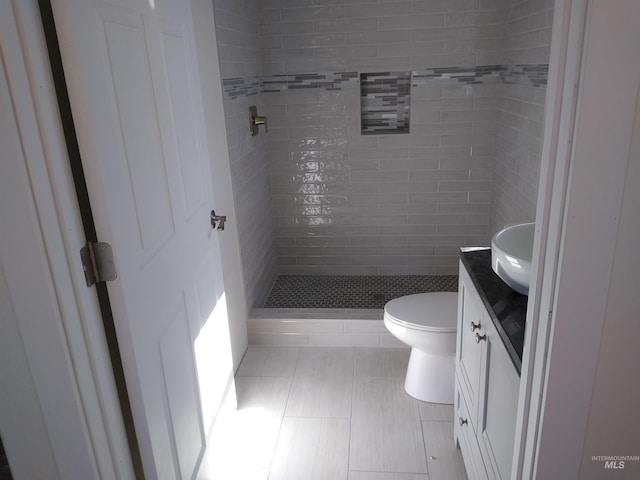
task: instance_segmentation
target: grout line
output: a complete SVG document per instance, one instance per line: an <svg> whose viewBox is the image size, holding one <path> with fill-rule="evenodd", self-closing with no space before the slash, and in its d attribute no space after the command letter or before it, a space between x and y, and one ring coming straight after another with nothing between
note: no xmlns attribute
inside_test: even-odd
<svg viewBox="0 0 640 480"><path fill-rule="evenodd" d="M354 399L355 385L356 373L357 347L353 347L352 377L351 400L351 405L349 421L349 440L347 468L347 479L349 476L351 461L351 439L353 424Z"/></svg>
<svg viewBox="0 0 640 480"><path fill-rule="evenodd" d="M280 421L280 424L276 438L272 455L269 463L267 480L271 477L271 471L276 453L278 449L278 444L280 439L282 428L283 422L286 417L286 413L287 407L289 403L290 396L293 384L293 380L299 363L300 349L298 346L298 352L296 358L296 364L294 368L293 373L290 378L290 382L286 400Z"/></svg>
<svg viewBox="0 0 640 480"><path fill-rule="evenodd" d="M424 450L427 474L429 477L430 475L430 468L429 455L427 451L427 447L425 439L424 424L425 422L422 420L421 415L419 415L420 419L420 429L422 436L423 450ZM418 407L419 409L419 404Z"/></svg>

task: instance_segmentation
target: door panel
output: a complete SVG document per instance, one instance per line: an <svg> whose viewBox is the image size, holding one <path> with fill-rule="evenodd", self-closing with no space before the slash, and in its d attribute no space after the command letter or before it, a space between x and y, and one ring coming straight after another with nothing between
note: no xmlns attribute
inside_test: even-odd
<svg viewBox="0 0 640 480"><path fill-rule="evenodd" d="M173 433L175 454L178 466L178 478L188 478L195 469L199 457L205 447L201 421L197 385L197 380L192 361L192 350L186 317L186 309L184 303L159 341L159 349L162 365L164 386L168 407L169 430ZM193 434L200 430L200 436Z"/></svg>
<svg viewBox="0 0 640 480"><path fill-rule="evenodd" d="M218 238L221 233L210 229L209 214L214 207L208 152L212 150L204 135L201 93L194 47L194 35L189 0L129 1L124 5L104 0L54 0L53 5L76 128L99 239L113 244L119 278L108 284L119 344L145 471L147 478L193 478L206 448L205 439L232 374L230 341Z"/></svg>
<svg viewBox="0 0 640 480"><path fill-rule="evenodd" d="M188 57L186 40L180 30L163 26L162 36L166 61L165 68L170 93L172 118L172 131L175 135L175 141L178 155L181 160L180 164L181 170L182 189L184 196L184 203L188 217L205 202L203 179L203 167L200 162L203 157L197 136L197 126L194 122L196 109L194 103L194 93L191 88L187 89L181 88L183 84L182 75L189 73Z"/></svg>
<svg viewBox="0 0 640 480"><path fill-rule="evenodd" d="M105 60L104 71L109 72L116 110L113 120L115 130L121 132L123 168L127 171L125 188L132 197L136 224L138 228L142 250L146 252L155 250L174 234L171 206L164 155L158 121L159 117L152 78L153 78L142 16L138 14L120 11L118 17L111 11L102 11L101 18L104 30L104 48L108 56Z"/></svg>

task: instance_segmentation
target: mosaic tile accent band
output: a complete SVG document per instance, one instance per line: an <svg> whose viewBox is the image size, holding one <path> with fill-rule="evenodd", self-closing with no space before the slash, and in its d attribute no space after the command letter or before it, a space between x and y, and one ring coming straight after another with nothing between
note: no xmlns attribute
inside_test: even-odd
<svg viewBox="0 0 640 480"><path fill-rule="evenodd" d="M501 67L498 65L488 65L486 66L464 67L446 67L430 69L424 69L413 71L412 86L433 85L470 84L500 83L500 71Z"/></svg>
<svg viewBox="0 0 640 480"><path fill-rule="evenodd" d="M272 75L260 77L240 78L233 78L223 79L223 91L232 99L243 96L254 95L258 93L266 93L300 89L310 89L341 90L347 88L358 88L358 72L339 72L337 73L315 73L292 75Z"/></svg>
<svg viewBox="0 0 640 480"><path fill-rule="evenodd" d="M530 65L511 65L501 66L500 73L500 78L503 83L512 84L530 85L536 87L544 85L546 86L548 77L548 64L532 64Z"/></svg>
<svg viewBox="0 0 640 480"><path fill-rule="evenodd" d="M478 84L501 83L528 85L536 87L547 84L548 64L532 64L530 65L490 65L470 67L449 67L419 70L413 71L412 80L412 86L431 85L470 84Z"/></svg>
<svg viewBox="0 0 640 480"><path fill-rule="evenodd" d="M256 95L262 92L262 86L263 82L262 77L258 76L243 78L231 78L223 79L222 83L223 85L223 91L227 94L229 98L234 99L240 97Z"/></svg>
<svg viewBox="0 0 640 480"><path fill-rule="evenodd" d="M344 88L356 88L358 84L358 74L355 72L345 72L341 73L315 73L292 75L274 75L262 77L262 91L266 93L269 92L278 92L286 90L303 89L312 89L341 90Z"/></svg>
<svg viewBox="0 0 640 480"><path fill-rule="evenodd" d="M405 295L429 292L456 292L458 285L458 275L391 275L387 276L359 275L279 275L265 303L264 308L332 308L377 309L383 308L388 301Z"/></svg>
<svg viewBox="0 0 640 480"><path fill-rule="evenodd" d="M361 131L362 135L372 134L409 133L409 120L411 77L411 71L401 72L367 73L360 75L361 93Z"/></svg>
<svg viewBox="0 0 640 480"><path fill-rule="evenodd" d="M449 67L415 70L411 72L411 85L415 87L429 85L475 84L500 83L528 85L536 87L546 85L548 74L548 64L529 64L527 65L489 65L470 67ZM293 75L273 75L244 78L233 78L223 79L223 87L225 94L232 99L263 93L310 89L341 90L358 88L359 82L359 72L338 72L336 73L313 73ZM389 73L389 80L393 82L394 74ZM365 75L382 75L380 74L361 74Z"/></svg>

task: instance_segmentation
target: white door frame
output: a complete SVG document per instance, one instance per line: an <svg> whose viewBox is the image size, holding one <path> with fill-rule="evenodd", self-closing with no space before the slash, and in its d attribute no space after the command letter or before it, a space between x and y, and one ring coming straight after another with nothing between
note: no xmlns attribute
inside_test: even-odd
<svg viewBox="0 0 640 480"><path fill-rule="evenodd" d="M587 425L603 327L606 320L605 313L632 135L632 128L640 78L640 60L637 54L637 25L640 20L640 10L636 0L619 0L614 5L590 0L556 0L542 165L537 211L533 261L538 267L534 272L528 310L513 471L513 478L580 478L582 451Z"/></svg>
<svg viewBox="0 0 640 480"><path fill-rule="evenodd" d="M15 186L14 201L0 205L13 241L3 242L1 267L4 271L2 320L11 328L12 335L0 335L0 351L6 364L1 376L3 395L11 409L0 413L0 428L14 478L133 478L133 471L96 297L93 291L86 288L77 251L85 241L66 151L37 1L14 0L2 3L1 23L2 59L7 76L14 119L2 118L14 124L21 149L2 160L16 167L6 181ZM23 199L23 208L17 213L17 198Z"/></svg>

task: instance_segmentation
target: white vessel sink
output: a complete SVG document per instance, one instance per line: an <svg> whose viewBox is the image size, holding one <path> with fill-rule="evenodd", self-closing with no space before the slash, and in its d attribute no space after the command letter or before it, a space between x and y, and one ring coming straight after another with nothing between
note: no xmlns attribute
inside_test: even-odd
<svg viewBox="0 0 640 480"><path fill-rule="evenodd" d="M493 237L491 246L492 260L492 267L495 273L508 285L515 291L524 295L528 295L530 281L535 223L525 223L510 226L500 231Z"/></svg>

